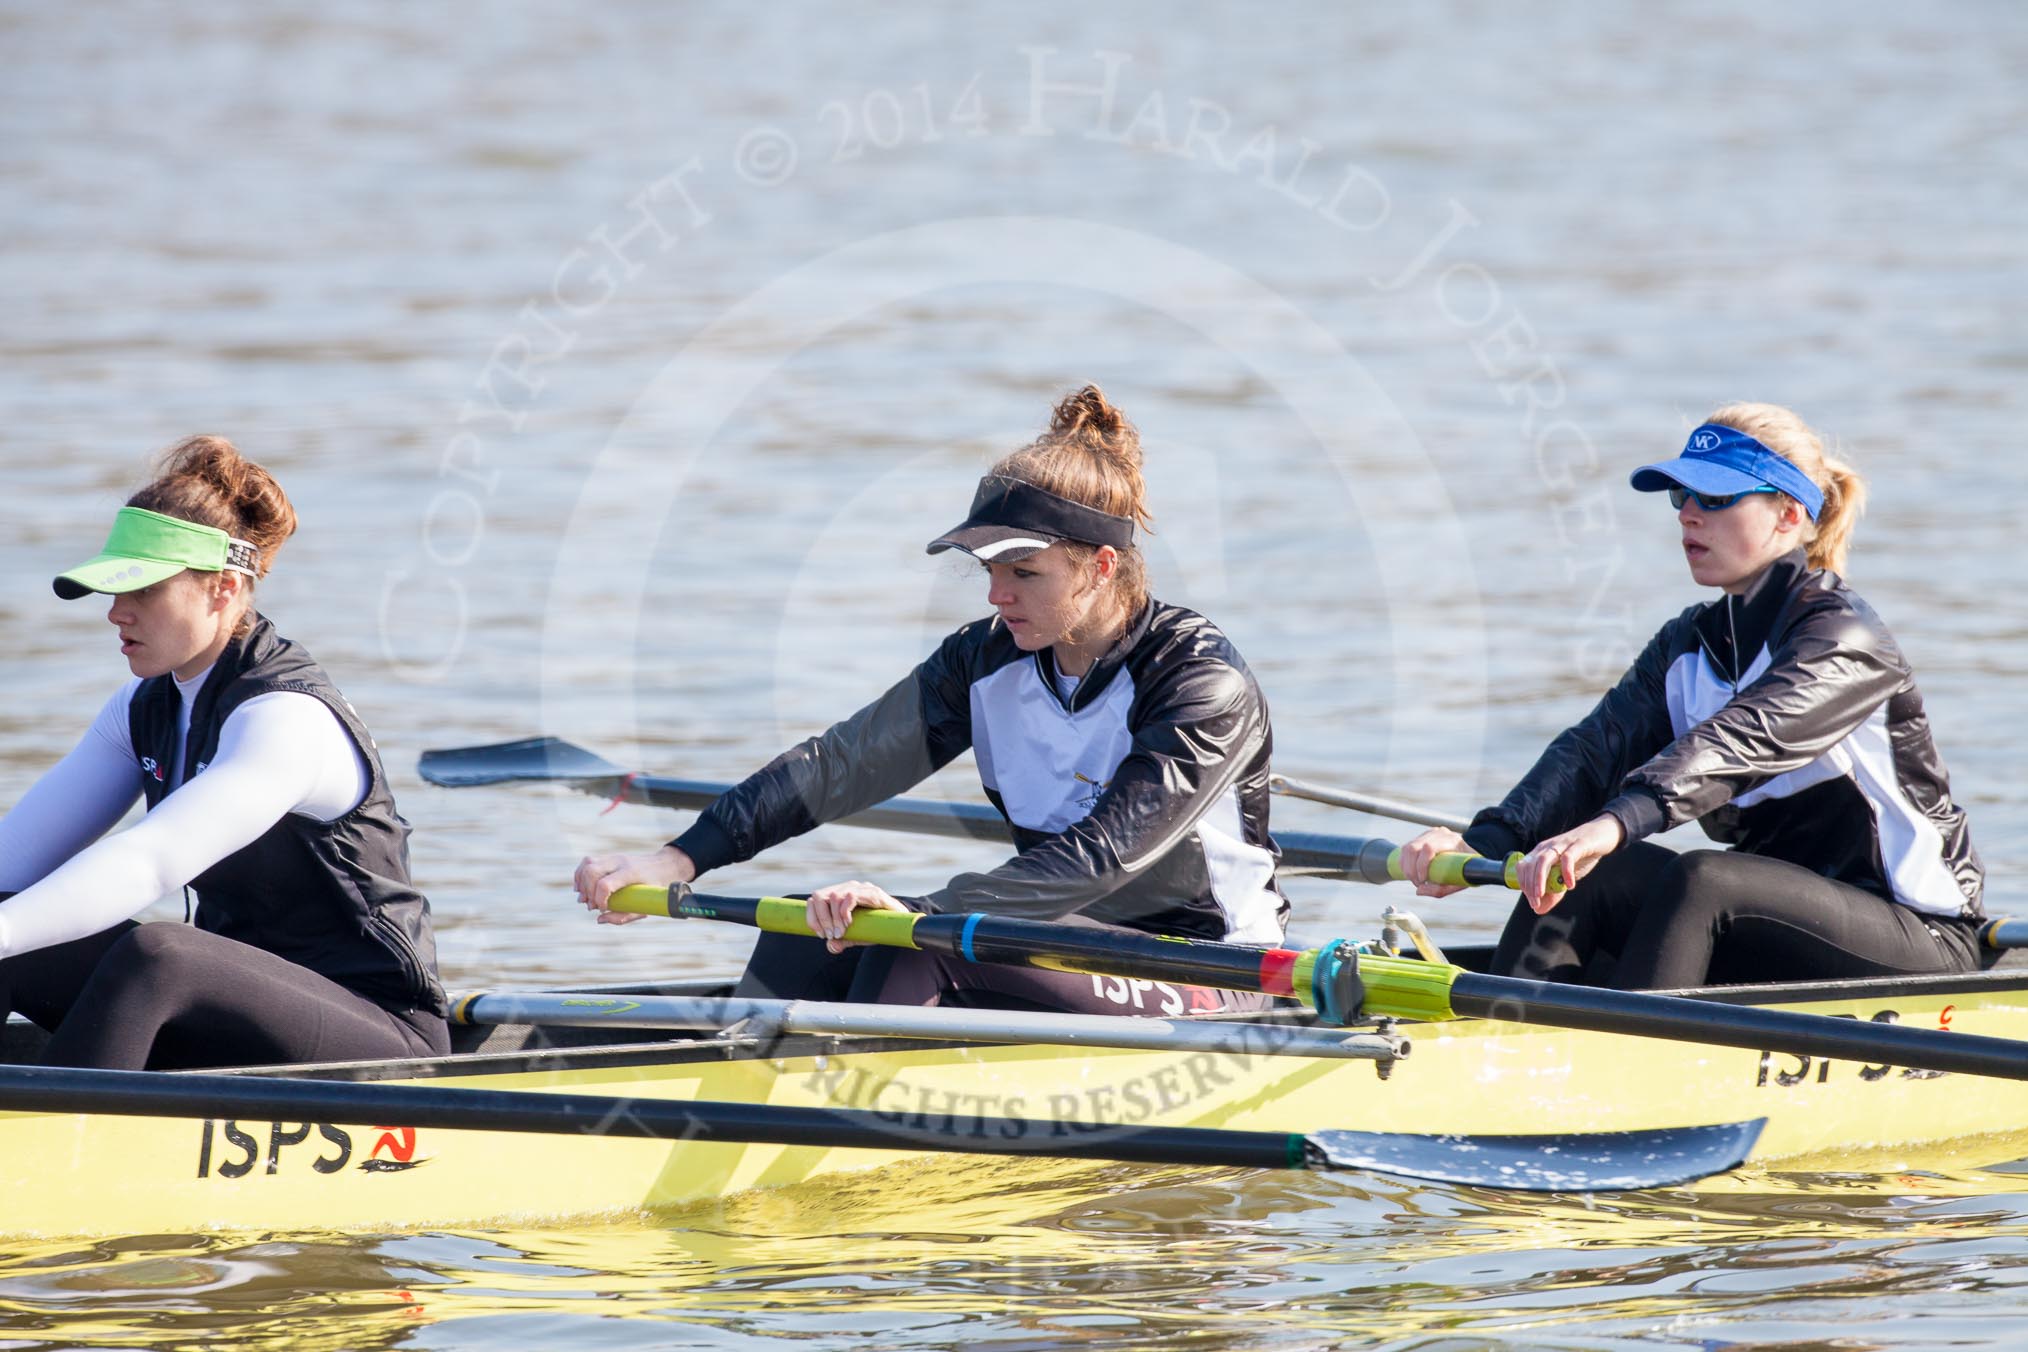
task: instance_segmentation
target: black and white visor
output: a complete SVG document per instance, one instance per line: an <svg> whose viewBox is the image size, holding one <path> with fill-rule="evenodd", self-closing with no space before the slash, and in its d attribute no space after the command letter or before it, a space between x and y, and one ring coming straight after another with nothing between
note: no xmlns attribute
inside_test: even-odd
<svg viewBox="0 0 2028 1352"><path fill-rule="evenodd" d="M1125 549L1133 544L1134 523L1131 518L1112 515L1059 496L1023 480L989 475L981 480L966 521L929 543L926 551L933 555L955 547L988 563L1011 563L1025 559L1062 540Z"/></svg>

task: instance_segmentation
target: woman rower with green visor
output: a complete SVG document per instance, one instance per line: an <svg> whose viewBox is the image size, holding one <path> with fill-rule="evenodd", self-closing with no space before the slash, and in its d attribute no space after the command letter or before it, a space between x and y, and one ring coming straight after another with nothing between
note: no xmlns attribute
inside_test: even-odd
<svg viewBox="0 0 2028 1352"><path fill-rule="evenodd" d="M1855 470L1825 455L1818 435L1785 407L1739 403L1716 411L1691 433L1681 456L1633 472L1636 491L1668 493L1692 579L1721 593L1669 620L1588 716L1556 738L1520 783L1462 834L1434 828L1403 847L1403 870L1425 896L1457 890L1427 883L1430 856L1463 847L1494 857L1526 849L1519 872L1523 894L1493 959L1496 973L1633 989L1976 970L1983 869L1936 747L1910 667L1882 621L1841 576L1865 487ZM1644 838L1694 819L1729 850L1672 851Z"/></svg>
<svg viewBox="0 0 2028 1352"><path fill-rule="evenodd" d="M102 593L132 677L113 693L78 744L0 820L0 1016L17 1011L51 1033L44 1059L52 1064L137 1069L441 1055L449 1047L428 905L408 879L407 824L397 813L373 740L348 702L312 658L253 609L253 587L297 522L280 484L221 437L192 437L169 451L159 475L120 509L101 554L55 578L55 593L69 600ZM182 889L196 897L192 924L134 920L155 899ZM106 835L139 797L148 812L128 830Z"/></svg>

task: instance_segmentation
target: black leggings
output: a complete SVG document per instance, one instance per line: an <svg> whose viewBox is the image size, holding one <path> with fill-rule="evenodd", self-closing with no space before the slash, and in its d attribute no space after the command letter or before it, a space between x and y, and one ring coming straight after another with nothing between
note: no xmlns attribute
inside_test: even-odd
<svg viewBox="0 0 2028 1352"><path fill-rule="evenodd" d="M126 922L85 938L0 960L0 1018L17 1011L52 1034L43 1058L50 1065L123 1069L169 1069L446 1055L450 1047L444 1019L427 1011L392 1012L309 970L258 948L181 923Z"/></svg>
<svg viewBox="0 0 2028 1352"><path fill-rule="evenodd" d="M1981 964L1975 922L1924 914L1785 861L1733 851L1697 850L1680 853L1642 841L1608 856L1548 914L1537 917L1522 899L1508 921L1492 962L1494 974L1633 989L1675 989L1705 985L1886 976L1976 970Z"/></svg>
<svg viewBox="0 0 2028 1352"><path fill-rule="evenodd" d="M847 1000L853 1002L1172 1017L1180 1014L1250 1011L1267 1007L1270 997L1256 993L970 962L919 951L859 946L831 955L820 939L763 932L734 994L748 998ZM1073 914L1058 923L1101 929L1112 928Z"/></svg>

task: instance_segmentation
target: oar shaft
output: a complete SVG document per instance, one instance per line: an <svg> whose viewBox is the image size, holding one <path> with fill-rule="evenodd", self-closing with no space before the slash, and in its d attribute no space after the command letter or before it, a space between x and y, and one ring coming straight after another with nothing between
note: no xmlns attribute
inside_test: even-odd
<svg viewBox="0 0 2028 1352"><path fill-rule="evenodd" d="M1119 975L1294 996L1332 1023L1373 1015L1436 1021L1463 1016L2007 1078L2028 1080L2028 1042L1639 992L1621 992L1472 973L1447 965L1357 953L1338 940L1314 950L1263 949L983 916L912 916L897 912L860 913L845 937L883 943L868 919L908 924L906 945L986 961ZM690 898L677 909L794 933L809 933L803 903L786 899Z"/></svg>
<svg viewBox="0 0 2028 1352"><path fill-rule="evenodd" d="M895 798L839 820L839 824L863 828L1010 844L1013 837L1004 817L986 804L938 802L934 800ZM643 774L617 781L616 799L637 804L683 809L701 809L709 806L732 785Z"/></svg>
<svg viewBox="0 0 2028 1352"><path fill-rule="evenodd" d="M1285 868L1329 873L1346 880L1378 884L1407 880L1401 861L1402 847L1379 838L1353 838L1277 831L1274 836ZM1445 886L1493 886L1519 890L1519 865L1524 856L1517 852L1502 860L1461 852L1444 852L1431 857L1428 880ZM1551 890L1561 890L1561 870L1551 870Z"/></svg>
<svg viewBox="0 0 2028 1352"><path fill-rule="evenodd" d="M2014 1040L1663 995L1557 984L1460 972L1450 986L1450 1005L1457 1015L1811 1056L2016 1079L2028 1079L2028 1044Z"/></svg>
<svg viewBox="0 0 2028 1352"><path fill-rule="evenodd" d="M1319 1011L1329 1021L1343 1023L1367 1012L1423 1019L1451 1018L1445 991L1454 968L1413 960L1356 954L1338 941L1315 949L1261 948L1161 936L1123 929L1073 926L982 915L921 915L909 912L859 910L844 934L847 940L934 952L969 962L1020 966L1290 996ZM714 919L786 934L811 935L805 903L793 899L724 897L695 893L681 883L672 888L624 887L612 898L612 909L636 913Z"/></svg>
<svg viewBox="0 0 2028 1352"><path fill-rule="evenodd" d="M1245 990L1280 985L1273 993L1293 994L1293 963L1300 955L1291 950L1259 950L1219 944L1197 944L1124 930L1075 927L980 915L922 915L910 912L863 910L854 914L844 936L849 940L932 952L976 963L1024 966ZM668 902L671 913L749 925L775 933L813 936L804 902L786 898L746 898L687 893ZM614 902L630 901L624 888Z"/></svg>
<svg viewBox="0 0 2028 1352"><path fill-rule="evenodd" d="M1289 1133L1116 1126L898 1109L892 1112L303 1080L11 1066L0 1073L0 1107L15 1112L95 1113L122 1116L403 1125L408 1127L887 1150L1069 1157L1144 1163L1273 1168L1306 1167L1306 1137Z"/></svg>
<svg viewBox="0 0 2028 1352"><path fill-rule="evenodd" d="M555 738L537 738L486 746L424 751L418 768L425 781L447 787L468 787L519 781L561 782L585 792L620 801L680 809L705 809L732 786L725 783L628 772L593 752ZM842 825L1001 843L1012 842L1007 821L989 805L896 797L839 820ZM1400 877L1398 865L1390 872L1389 859L1396 846L1381 840L1305 832L1278 832L1281 870L1377 883ZM1464 876L1439 875L1438 881L1499 885L1506 881L1497 861L1480 861Z"/></svg>
<svg viewBox="0 0 2028 1352"><path fill-rule="evenodd" d="M1359 793L1276 774L1269 778L1270 791L1277 794L1349 809L1368 814L1425 826L1444 827L1461 832L1470 824L1467 818L1439 812L1390 798Z"/></svg>
<svg viewBox="0 0 2028 1352"><path fill-rule="evenodd" d="M2005 950L2015 948L2028 947L2028 920L1999 917L1986 922L1979 931L1982 944L1988 948Z"/></svg>

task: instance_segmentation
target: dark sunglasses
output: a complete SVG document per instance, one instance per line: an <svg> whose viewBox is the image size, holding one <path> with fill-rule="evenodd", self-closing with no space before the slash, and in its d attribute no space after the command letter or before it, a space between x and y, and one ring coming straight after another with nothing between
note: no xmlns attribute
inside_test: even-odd
<svg viewBox="0 0 2028 1352"><path fill-rule="evenodd" d="M1672 507L1680 510L1687 501L1695 501L1702 510L1717 511L1729 508L1744 498L1757 494L1779 492L1774 487L1763 485L1740 493L1730 494L1704 494L1678 486L1666 490Z"/></svg>

